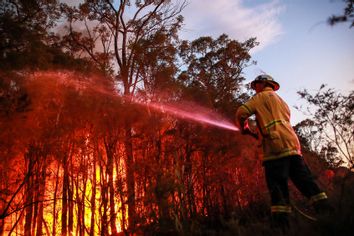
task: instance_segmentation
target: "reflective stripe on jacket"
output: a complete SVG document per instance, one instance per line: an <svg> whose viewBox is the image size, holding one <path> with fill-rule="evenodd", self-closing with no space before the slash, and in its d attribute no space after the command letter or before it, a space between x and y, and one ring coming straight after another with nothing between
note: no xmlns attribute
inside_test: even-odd
<svg viewBox="0 0 354 236"><path fill-rule="evenodd" d="M236 113L236 118L239 128L243 120L254 114L256 115L257 124L262 136L263 158L264 161L281 158L292 155L301 155L301 147L297 136L290 123L290 111L287 105L270 87L266 87L262 92L258 93L247 102L240 107L239 108Z"/></svg>

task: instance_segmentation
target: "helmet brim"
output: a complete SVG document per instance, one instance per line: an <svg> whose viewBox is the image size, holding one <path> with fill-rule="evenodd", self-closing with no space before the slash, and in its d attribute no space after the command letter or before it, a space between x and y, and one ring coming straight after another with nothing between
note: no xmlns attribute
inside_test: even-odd
<svg viewBox="0 0 354 236"><path fill-rule="evenodd" d="M274 92L275 91L279 90L280 86L277 82L273 81L252 81L251 84L251 88L255 90L255 84L258 83L262 82L270 84L273 88Z"/></svg>

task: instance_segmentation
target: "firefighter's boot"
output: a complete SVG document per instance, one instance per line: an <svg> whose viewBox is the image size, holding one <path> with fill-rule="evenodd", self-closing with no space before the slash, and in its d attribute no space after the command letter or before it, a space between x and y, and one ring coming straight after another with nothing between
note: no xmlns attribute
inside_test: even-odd
<svg viewBox="0 0 354 236"><path fill-rule="evenodd" d="M273 212L271 216L271 227L274 229L278 229L282 231L284 233L288 231L290 227L289 220L289 213L283 212Z"/></svg>

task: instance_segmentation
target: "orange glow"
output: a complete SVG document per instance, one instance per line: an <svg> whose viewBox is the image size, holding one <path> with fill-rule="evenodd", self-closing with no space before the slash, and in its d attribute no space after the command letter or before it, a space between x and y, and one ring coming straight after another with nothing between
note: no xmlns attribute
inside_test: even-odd
<svg viewBox="0 0 354 236"><path fill-rule="evenodd" d="M195 216L207 217L229 208L240 209L256 199L260 185L260 165L240 156L252 157L255 144L250 148L244 139L246 149L235 144L234 138L239 132L227 132L221 129L207 129L194 123L181 124L173 117L159 112L153 113L135 104L127 104L101 91L108 91L101 87L97 93L89 78L82 78L70 73L37 73L36 78L31 78L26 87L32 99L30 110L17 122L10 120L8 127L17 127L16 134L13 128L8 130L8 135L17 144L16 157L11 157L11 164L1 162L0 178L10 182L0 181L1 190L8 189L10 194L4 197L8 202L15 193L9 212L12 213L4 219L3 233L17 235L94 235L133 232L137 230L159 229L159 222L173 222L167 226L180 231L183 223ZM126 120L132 121L128 130L126 127ZM170 107L170 113L181 112ZM250 171L254 173L252 177L247 177Z"/></svg>
<svg viewBox="0 0 354 236"><path fill-rule="evenodd" d="M62 207L63 200L61 196L61 191L56 192L58 193L54 197L56 180L60 180L58 189L62 188L62 182L64 171L59 167L58 176L54 175L55 172L58 167L58 163L53 162L49 169L50 169L51 173L47 179L45 185L45 193L42 201L44 209L43 216L43 229L42 231L43 235L58 235L62 235L61 231ZM76 197L80 195L85 198L83 211L84 217L84 227L87 229L91 229L91 225L92 209L89 201L92 197L93 185L92 179L88 179L86 183L85 193L82 192L84 185L77 186L73 186L73 219L72 232L68 235L78 235L78 213L82 198L81 200ZM23 235L25 231L24 227L25 223L25 218L23 212L17 212L6 218L4 228L4 233L10 233L18 235ZM95 200L95 211L94 235L99 235L100 229L101 216L104 210L99 207L102 201L101 188L98 184L96 187ZM122 219L123 221L122 207L126 207L115 197L115 212L117 213L116 222L116 228L118 233L123 231ZM97 166L95 179L96 183L101 183L102 174ZM23 191L22 195L17 197L16 201L20 202L25 193ZM127 210L125 210L125 222L127 222L128 215L127 214ZM116 169L114 169L115 180L118 173ZM54 200L56 203L56 208L54 213ZM54 234L53 229L54 223L56 228ZM111 233L111 227L108 228L109 232Z"/></svg>

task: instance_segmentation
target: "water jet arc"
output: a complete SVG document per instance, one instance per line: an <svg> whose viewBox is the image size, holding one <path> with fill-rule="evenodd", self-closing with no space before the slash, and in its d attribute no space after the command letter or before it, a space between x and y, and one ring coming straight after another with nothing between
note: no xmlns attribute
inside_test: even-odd
<svg viewBox="0 0 354 236"><path fill-rule="evenodd" d="M214 111L208 110L194 104L188 103L171 104L151 102L145 103L138 102L138 104L146 106L146 107L163 113L167 113L179 118L186 120L194 121L200 123L206 124L225 129L233 131L239 131L239 129L231 122L225 119L218 114Z"/></svg>

